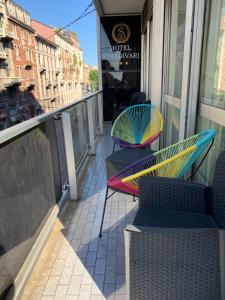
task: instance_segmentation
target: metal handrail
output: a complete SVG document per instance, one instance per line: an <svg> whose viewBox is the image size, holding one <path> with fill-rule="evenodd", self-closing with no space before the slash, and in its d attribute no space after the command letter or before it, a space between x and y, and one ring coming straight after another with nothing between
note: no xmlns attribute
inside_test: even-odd
<svg viewBox="0 0 225 300"><path fill-rule="evenodd" d="M50 119L55 117L65 111L77 105L82 102L86 102L91 100L89 99L96 95L97 95L103 91L101 90L81 98L80 100L75 100L57 109L55 109L50 112L45 113L28 120L6 129L0 132L0 145L7 142L25 132L33 128Z"/></svg>

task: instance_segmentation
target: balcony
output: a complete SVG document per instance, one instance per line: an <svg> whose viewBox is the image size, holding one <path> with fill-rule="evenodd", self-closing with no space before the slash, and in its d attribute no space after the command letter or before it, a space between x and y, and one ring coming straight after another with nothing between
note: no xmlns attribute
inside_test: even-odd
<svg viewBox="0 0 225 300"><path fill-rule="evenodd" d="M56 74L57 76L60 72L60 68L56 68Z"/></svg>
<svg viewBox="0 0 225 300"><path fill-rule="evenodd" d="M15 38L14 34L11 30L2 28L0 28L0 39L9 40L13 40Z"/></svg>
<svg viewBox="0 0 225 300"><path fill-rule="evenodd" d="M3 85L7 88L18 86L21 84L22 80L22 79L18 77L16 78L2 78L1 81Z"/></svg>
<svg viewBox="0 0 225 300"><path fill-rule="evenodd" d="M40 67L39 71L40 69L40 73L45 73L46 71L46 66L43 64L41 64Z"/></svg>
<svg viewBox="0 0 225 300"><path fill-rule="evenodd" d="M2 50L0 50L0 61L6 60L7 59L7 55L6 51Z"/></svg>
<svg viewBox="0 0 225 300"><path fill-rule="evenodd" d="M57 84L58 82L59 81L55 78L54 78L51 80L52 84Z"/></svg>
<svg viewBox="0 0 225 300"><path fill-rule="evenodd" d="M0 14L4 15L6 13L5 10L5 9L2 3L0 3Z"/></svg>
<svg viewBox="0 0 225 300"><path fill-rule="evenodd" d="M35 79L31 79L27 80L27 85L26 83L27 88L31 88L35 86L36 84L36 83Z"/></svg>
<svg viewBox="0 0 225 300"><path fill-rule="evenodd" d="M47 232L51 233L46 245L50 245L56 228L57 232L57 249L61 248L61 243L64 239L63 245L69 250L68 264L75 259L80 266L80 272L86 268L92 270L84 264L85 250L89 241L93 248L97 246L96 241L100 214L103 204L104 185L102 185L104 179L99 172L103 162L103 152L111 151L107 136L99 136L102 132L102 105L101 92L69 104L60 109L42 115L0 132L1 154L2 160L1 173L4 178L10 178L10 181L6 181L1 204L0 217L5 227L5 235L1 235L0 278L0 296L9 285L20 285L25 278L24 274L29 271L37 256L37 249L46 243ZM40 266L38 261L36 265L38 269L43 268L34 282L36 290L43 275L45 279L41 284L47 284L47 278L44 273L50 271L49 266L55 264L55 260L58 254L52 249L46 247L41 257L50 258L47 264ZM85 219L88 220L85 234L80 242L75 243L75 237L82 237L81 230ZM68 220L72 214L77 225L76 233ZM28 292L29 280L23 292L22 299ZM99 245L99 259L104 251ZM18 296L19 290L15 289L13 293L16 298ZM88 273L84 280L88 283L90 279ZM93 172L96 172L95 182L92 178ZM72 244L70 242L72 231L74 236ZM64 261L68 253L62 251L60 255L65 254ZM70 233L69 240L66 231L67 227ZM66 208L66 213L62 220L63 212ZM51 293L49 289L50 281L46 293ZM53 273L58 272L55 265ZM94 230L91 238L92 224ZM75 202L79 195L80 200ZM99 273L102 268L99 264ZM30 291L33 296L33 287ZM51 226L55 223L53 231ZM96 220L93 213L96 212ZM11 193L13 185L13 194Z"/></svg>
<svg viewBox="0 0 225 300"><path fill-rule="evenodd" d="M50 80L46 80L46 88L50 88L52 84Z"/></svg>
<svg viewBox="0 0 225 300"><path fill-rule="evenodd" d="M88 158L87 162L78 173L78 187L79 199L78 203L70 202L67 207L65 214L59 217L36 265L26 285L20 300L24 300L39 292L42 297L46 296L62 299L66 296L72 299L108 299L126 299L125 270L124 244L123 231L127 223L131 222L133 218L137 204L133 202L132 197L126 196L125 199L122 195L113 196L107 205L107 214L104 225L104 233L101 239L98 238L100 224L101 214L103 207L105 189L104 182L106 178L102 170L104 170L104 158L111 153L113 145L110 136L110 127L105 125L105 135L97 137L96 150L96 156Z"/></svg>
<svg viewBox="0 0 225 300"><path fill-rule="evenodd" d="M29 62L25 64L25 69L27 70L31 70L33 66L31 62Z"/></svg>

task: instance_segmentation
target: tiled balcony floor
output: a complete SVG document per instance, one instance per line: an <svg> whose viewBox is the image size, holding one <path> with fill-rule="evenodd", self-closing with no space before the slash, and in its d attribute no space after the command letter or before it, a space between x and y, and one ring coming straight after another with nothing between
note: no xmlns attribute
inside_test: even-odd
<svg viewBox="0 0 225 300"><path fill-rule="evenodd" d="M88 157L86 164L80 172L79 181L79 188L80 200L77 202L70 202L67 207L64 215L58 219L48 240L37 262L20 298L22 300L40 299L44 300L57 299L61 300L66 299L70 300L75 299L85 300L88 299L95 300L112 299L119 300L126 299L125 274L124 237L123 231L126 225L132 222L136 208L136 203L134 203L132 197L117 193L108 200L106 211L102 238L98 238L106 186L105 167L104 160L112 151L112 142L109 134L110 128L106 126L104 136L98 138L97 155Z"/></svg>

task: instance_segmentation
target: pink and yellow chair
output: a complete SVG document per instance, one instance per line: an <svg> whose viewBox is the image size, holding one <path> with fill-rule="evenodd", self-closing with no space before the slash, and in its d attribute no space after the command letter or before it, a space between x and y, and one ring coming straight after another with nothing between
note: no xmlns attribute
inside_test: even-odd
<svg viewBox="0 0 225 300"><path fill-rule="evenodd" d="M119 173L112 177L107 182L107 192L106 194L103 212L102 222L99 237L101 235L105 209L107 199L117 191L118 191L139 197L139 181L142 176L156 176L165 177L182 178L201 155L207 148L210 145L201 162L198 167L200 166L207 154L213 142L216 133L214 129L210 129L201 132L195 135L152 154L134 163L120 171ZM115 190L108 198L108 188Z"/></svg>

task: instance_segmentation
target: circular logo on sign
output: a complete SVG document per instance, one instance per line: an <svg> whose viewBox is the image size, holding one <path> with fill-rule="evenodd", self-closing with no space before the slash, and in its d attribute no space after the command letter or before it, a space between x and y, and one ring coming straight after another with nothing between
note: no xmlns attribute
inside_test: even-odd
<svg viewBox="0 0 225 300"><path fill-rule="evenodd" d="M114 26L112 32L112 37L116 43L125 43L129 40L131 32L130 33L130 28L125 23L121 23Z"/></svg>

